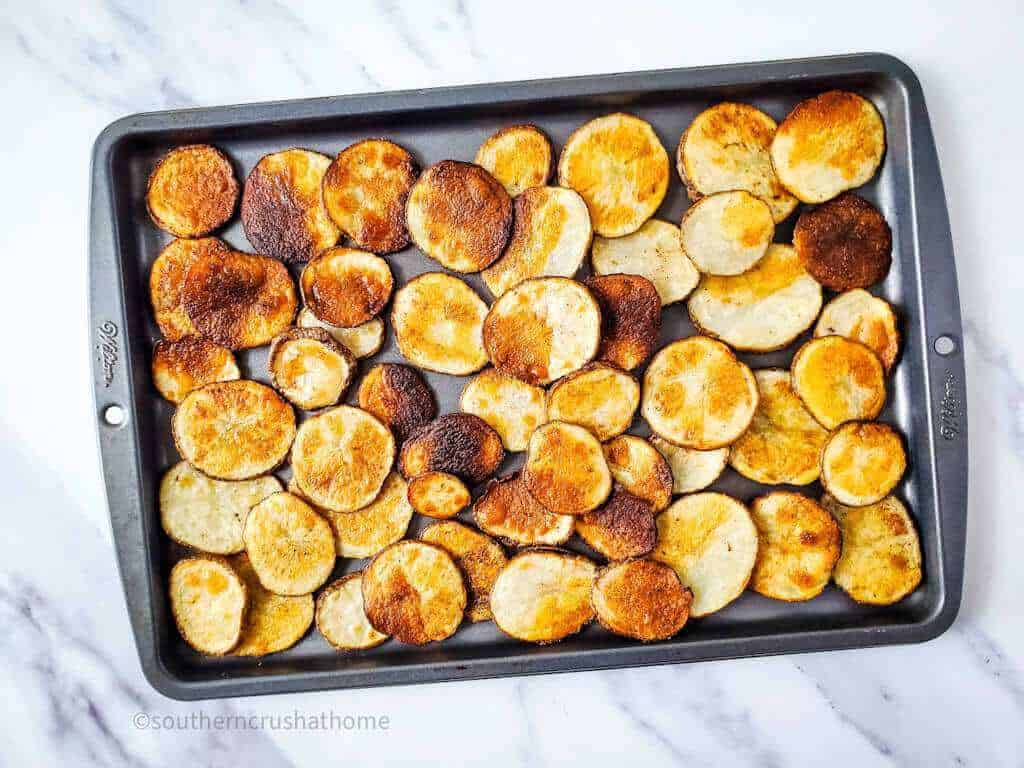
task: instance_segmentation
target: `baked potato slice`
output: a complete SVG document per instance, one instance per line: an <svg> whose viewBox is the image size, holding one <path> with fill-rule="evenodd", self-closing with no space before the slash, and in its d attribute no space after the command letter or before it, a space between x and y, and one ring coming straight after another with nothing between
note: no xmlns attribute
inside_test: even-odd
<svg viewBox="0 0 1024 768"><path fill-rule="evenodd" d="M172 614L180 634L187 644L200 653L211 655L223 655L228 653L239 643L248 607L248 596L244 582L224 558L206 555L187 557L175 564L170 573L169 595Z"/></svg>
<svg viewBox="0 0 1024 768"><path fill-rule="evenodd" d="M433 394L420 373L413 368L401 364L383 363L375 366L367 373L360 385L358 397L360 407L377 418L391 429L400 444L405 442L411 434L437 416L437 407Z"/></svg>
<svg viewBox="0 0 1024 768"><path fill-rule="evenodd" d="M877 422L850 422L842 425L829 436L821 455L821 478L824 489L840 503L849 506L866 506L882 501L896 486L907 469L907 458L902 438L890 425Z"/></svg>
<svg viewBox="0 0 1024 768"><path fill-rule="evenodd" d="M655 546L657 534L653 509L649 503L625 490L620 486L616 486L606 503L597 509L579 516L576 521L576 533L595 551L612 561L624 560L649 554Z"/></svg>
<svg viewBox="0 0 1024 768"><path fill-rule="evenodd" d="M440 547L449 553L463 572L469 593L469 600L466 615L470 622L488 621L492 618L490 606L490 593L498 574L507 565L507 558L501 546L488 536L456 521L445 521L432 524L421 532L420 539Z"/></svg>
<svg viewBox="0 0 1024 768"><path fill-rule="evenodd" d="M892 258L892 239L890 227L880 212L869 202L853 193L846 193L837 198L801 214L794 229L793 243L808 272L823 285L835 291L847 291L858 288L865 288L883 280L890 269Z"/></svg>
<svg viewBox="0 0 1024 768"><path fill-rule="evenodd" d="M580 515L595 509L605 502L612 490L611 474L600 443L594 435L584 427L557 421L551 421L535 430L530 439L521 478L530 494L547 510L560 514Z"/></svg>
<svg viewBox="0 0 1024 768"><path fill-rule="evenodd" d="M683 216L680 227L682 248L700 272L710 275L727 276L738 275L750 269L762 259L772 241L774 234L774 223L770 207L762 200L743 190L730 190L703 197L687 209Z"/></svg>
<svg viewBox="0 0 1024 768"><path fill-rule="evenodd" d="M825 428L831 430L848 421L873 419L880 413L886 398L884 370L877 356L864 345L840 336L824 336L809 340L798 350L791 364L792 387L812 416Z"/></svg>
<svg viewBox="0 0 1024 768"><path fill-rule="evenodd" d="M244 552L233 556L230 560L231 565L245 583L248 596L248 607L242 629L240 642L231 650L232 655L260 657L285 650L293 646L301 640L314 621L314 601L312 595L285 596L276 594L264 588L250 562L248 555Z"/></svg>
<svg viewBox="0 0 1024 768"><path fill-rule="evenodd" d="M295 406L305 410L315 410L336 404L342 397L353 379L357 364L354 355L326 331L319 328L292 328L276 337L271 345L268 358L268 367L271 379L276 389Z"/></svg>
<svg viewBox="0 0 1024 768"><path fill-rule="evenodd" d="M149 282L150 297L155 319L162 335L170 342L192 335L198 334L183 305L183 288L188 271L198 257L209 254L227 254L231 249L216 236L197 239L175 239L162 250L151 266Z"/></svg>
<svg viewBox="0 0 1024 768"><path fill-rule="evenodd" d="M675 571L665 564L647 559L635 559L610 565L600 571L594 585L592 601L598 622L612 633L646 642L669 639L680 631L688 619L693 593L682 585Z"/></svg>
<svg viewBox="0 0 1024 768"><path fill-rule="evenodd" d="M558 546L568 541L574 531L575 519L572 515L555 514L546 509L530 494L522 480L520 472L491 481L473 506L473 519L482 530L510 546Z"/></svg>
<svg viewBox="0 0 1024 768"><path fill-rule="evenodd" d="M317 318L310 309L304 307L299 313L296 322L298 328L320 328L327 331L335 340L344 346L358 359L370 357L378 353L383 346L385 335L385 323L380 317L376 317L360 325L349 328L334 326Z"/></svg>
<svg viewBox="0 0 1024 768"><path fill-rule="evenodd" d="M677 494L686 494L702 490L716 481L728 463L730 452L728 447L706 450L699 450L675 445L654 434L649 441L665 459L671 471L672 481L672 493Z"/></svg>
<svg viewBox="0 0 1024 768"><path fill-rule="evenodd" d="M647 362L653 351L661 330L661 301L658 291L650 280L639 275L614 274L589 276L584 284L590 289L598 303L602 319L601 341L597 359L629 371Z"/></svg>
<svg viewBox="0 0 1024 768"><path fill-rule="evenodd" d="M364 650L378 646L388 639L386 635L373 628L365 614L362 590L362 572L356 572L344 576L331 583L320 592L316 600L316 622L318 630L333 647L339 650Z"/></svg>
<svg viewBox="0 0 1024 768"><path fill-rule="evenodd" d="M460 409L480 417L498 433L506 450L516 452L525 450L530 436L535 428L547 421L546 394L542 388L534 386L489 367L480 373L465 386L460 399Z"/></svg>
<svg viewBox="0 0 1024 768"><path fill-rule="evenodd" d="M504 187L510 196L516 197L529 188L545 185L553 172L554 158L551 144L546 135L536 126L525 124L505 127L490 135L478 149L474 162L492 174Z"/></svg>
<svg viewBox="0 0 1024 768"><path fill-rule="evenodd" d="M598 275L630 274L644 277L654 285L664 306L684 300L699 283L700 274L696 266L683 250L679 227L659 219L651 219L630 235L615 238L595 237L592 245L591 260L594 273Z"/></svg>
<svg viewBox="0 0 1024 768"><path fill-rule="evenodd" d="M394 283L390 268L384 259L369 252L343 247L333 247L324 251L313 259L303 268L300 283L303 300L316 317L334 326L352 328L368 322L380 313L390 298Z"/></svg>
<svg viewBox="0 0 1024 768"><path fill-rule="evenodd" d="M559 380L549 389L547 396L547 412L550 419L584 426L603 442L625 432L631 425L640 400L640 386L634 377L621 369L602 363L593 363Z"/></svg>
<svg viewBox="0 0 1024 768"><path fill-rule="evenodd" d="M464 413L450 413L441 416L413 432L403 444L399 459L399 469L408 480L431 471L445 472L465 479L474 484L480 483L497 470L504 458L504 451L499 435L484 421L475 415Z"/></svg>
<svg viewBox="0 0 1024 768"><path fill-rule="evenodd" d="M891 371L899 355L901 341L896 314L892 306L884 300L874 296L862 289L853 289L837 296L824 307L814 331L814 336L840 335L868 346L879 358L887 372Z"/></svg>
<svg viewBox="0 0 1024 768"><path fill-rule="evenodd" d="M188 393L197 388L213 382L237 380L241 376L235 357L230 350L202 337L191 336L172 341L163 340L156 343L154 350L151 369L154 385L165 399L176 404L180 403Z"/></svg>
<svg viewBox="0 0 1024 768"><path fill-rule="evenodd" d="M630 493L647 502L654 512L660 512L670 504L673 491L673 476L669 464L658 450L648 441L635 435L625 434L617 437L604 444L603 449L613 480Z"/></svg>
<svg viewBox="0 0 1024 768"><path fill-rule="evenodd" d="M199 144L177 147L164 154L151 172L147 185L146 204L151 218L155 225L176 237L197 238L216 230L231 218L238 200L239 185L230 162L224 153L212 146Z"/></svg>
<svg viewBox="0 0 1024 768"><path fill-rule="evenodd" d="M446 519L454 517L469 505L472 499L469 489L459 478L446 472L430 471L415 477L408 483L408 498L413 510L422 515L433 518Z"/></svg>

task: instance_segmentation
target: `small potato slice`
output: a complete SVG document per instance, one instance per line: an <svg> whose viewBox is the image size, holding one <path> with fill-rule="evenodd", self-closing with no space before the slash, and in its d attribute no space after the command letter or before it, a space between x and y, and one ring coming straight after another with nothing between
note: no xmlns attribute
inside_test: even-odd
<svg viewBox="0 0 1024 768"><path fill-rule="evenodd" d="M488 363L488 355L484 346L483 325L489 308L470 286L453 276L441 273L425 273L411 280L396 293L392 309L392 321L396 342L403 356L415 365L426 370L460 376L471 374L483 368Z"/></svg>
<svg viewBox="0 0 1024 768"><path fill-rule="evenodd" d="M178 407L172 418L172 434L179 452L189 463L210 477L228 480L240 480L253 478L271 471L285 459L296 435L295 415L292 407L271 388L254 381L240 380L212 383L190 392Z"/></svg>
<svg viewBox="0 0 1024 768"><path fill-rule="evenodd" d="M612 489L611 475L600 444L594 435L584 427L557 421L551 421L535 430L530 439L525 463L522 472L522 479L529 493L547 510L560 514L581 515L599 507L608 497Z"/></svg>
<svg viewBox="0 0 1024 768"><path fill-rule="evenodd" d="M821 477L823 488L842 504L850 506L866 506L881 501L895 488L906 470L907 459L902 438L890 425L876 422L854 422L844 424L830 435L821 456Z"/></svg>
<svg viewBox="0 0 1024 768"><path fill-rule="evenodd" d="M362 589L362 572L356 572L341 577L324 588L319 594L316 600L316 622L318 630L333 647L339 650L364 650L378 646L387 640L388 636L373 628L365 614Z"/></svg>
<svg viewBox="0 0 1024 768"><path fill-rule="evenodd" d="M681 581L693 591L694 597L690 612L693 617L706 616L719 610L740 596L749 582L758 550L758 534L747 508L735 499L721 493L703 492L682 497L656 518L658 539L652 558L670 565L675 570Z"/></svg>
<svg viewBox="0 0 1024 768"><path fill-rule="evenodd" d="M336 558L334 537L329 523L299 496L286 492L280 492L267 497L252 508L246 520L243 539L250 562L262 585L272 592L282 595L302 595L311 593L325 582L334 569Z"/></svg>
<svg viewBox="0 0 1024 768"><path fill-rule="evenodd" d="M771 164L769 149L777 127L776 122L768 115L752 106L743 103L723 102L701 112L682 135L677 152L677 170L693 202L704 196L730 190L744 190L765 201L771 209L775 222L781 222L791 214L798 202L780 183Z"/></svg>
<svg viewBox="0 0 1024 768"><path fill-rule="evenodd" d="M514 221L511 239L501 258L480 274L493 296L498 297L525 279L542 276L573 277L582 264L590 247L592 233L588 210L583 200L575 191L558 187L533 187L523 192L514 202Z"/></svg>
<svg viewBox="0 0 1024 768"><path fill-rule="evenodd" d="M894 365L900 351L900 336L896 315L891 305L883 299L874 296L862 289L854 289L837 296L827 304L822 312L814 331L815 336L839 335L862 343L876 353L888 373Z"/></svg>
<svg viewBox="0 0 1024 768"><path fill-rule="evenodd" d="M616 487L608 501L601 507L578 517L576 521L576 532L591 548L610 560L623 560L649 554L655 546L657 534L653 509L650 504L620 487Z"/></svg>
<svg viewBox="0 0 1024 768"><path fill-rule="evenodd" d="M613 113L589 121L574 131L564 145L558 164L558 185L576 190L586 202L589 209L594 231L604 237L619 237L634 232L657 211L666 194L670 172L668 154L650 124L634 115L622 113Z"/></svg>
<svg viewBox="0 0 1024 768"><path fill-rule="evenodd" d="M248 608L242 630L241 640L232 650L232 655L260 657L292 647L306 634L314 619L314 601L312 595L285 596L276 594L263 587L245 552L230 558L231 565L245 583L248 596Z"/></svg>
<svg viewBox="0 0 1024 768"><path fill-rule="evenodd" d="M416 162L410 153L399 145L384 139L367 139L350 145L335 157L324 175L322 190L324 207L332 220L359 248L378 253L389 253L404 249L410 243L405 224L405 208L408 196L418 173Z"/></svg>
<svg viewBox="0 0 1024 768"><path fill-rule="evenodd" d="M839 527L833 517L815 501L796 493L776 491L754 499L751 505L751 516L758 530L759 540L757 559L750 585L753 590L767 597L788 602L809 600L820 594L828 583L841 548Z"/></svg>
<svg viewBox="0 0 1024 768"><path fill-rule="evenodd" d="M185 546L213 554L232 554L244 550L243 532L245 520L251 507L266 497L282 490L280 481L269 475L245 481L226 481L209 478L183 460L170 468L161 479L159 502L162 528L171 539Z"/></svg>
<svg viewBox="0 0 1024 768"><path fill-rule="evenodd" d="M733 190L713 194L700 199L685 212L680 227L682 247L701 273L721 276L738 275L753 267L765 255L774 235L774 222L770 208L764 201L743 190Z"/></svg>
<svg viewBox="0 0 1024 768"><path fill-rule="evenodd" d="M444 472L430 471L413 478L408 484L408 496L410 505L418 513L432 518L445 519L454 517L471 503L471 492L457 476Z"/></svg>
<svg viewBox="0 0 1024 768"><path fill-rule="evenodd" d="M168 340L173 341L198 333L182 304L184 282L191 265L201 256L208 254L227 254L231 249L222 241L214 236L200 239L176 239L166 246L152 264L149 282L150 296L155 318L161 333Z"/></svg>
<svg viewBox="0 0 1024 768"><path fill-rule="evenodd" d="M394 282L390 268L384 259L369 252L343 247L334 247L324 251L304 267L300 282L303 300L317 318L334 326L352 328L368 322L382 311L391 295Z"/></svg>
<svg viewBox="0 0 1024 768"><path fill-rule="evenodd" d="M530 494L522 480L520 472L509 476L491 481L473 506L473 516L476 523L481 529L511 546L525 546L538 545L555 546L563 544L570 538L574 530L575 518L571 515L554 514L545 508Z"/></svg>
<svg viewBox="0 0 1024 768"><path fill-rule="evenodd" d="M811 415L793 389L789 372L781 369L763 369L755 372L759 395L759 402L750 426L731 448L728 461L736 471L755 482L770 484L808 485L819 478L822 451L828 439L828 432Z"/></svg>
<svg viewBox="0 0 1024 768"><path fill-rule="evenodd" d="M551 144L546 135L537 126L525 124L506 127L497 131L487 138L478 150L474 162L492 174L504 187L510 196L515 197L529 188L545 185L553 172L554 159Z"/></svg>
<svg viewBox="0 0 1024 768"><path fill-rule="evenodd" d="M595 237L591 255L593 270L598 275L633 274L646 278L655 286L663 306L683 300L692 292L699 282L700 272L683 250L679 228L669 222L653 219L648 221L634 233L626 236L613 238Z"/></svg>
<svg viewBox="0 0 1024 768"><path fill-rule="evenodd" d="M239 185L230 162L222 152L209 145L190 145L173 149L162 156L148 179L146 201L150 216L157 226L177 237L194 238L203 236L223 225L232 215L238 200Z"/></svg>
<svg viewBox="0 0 1024 768"><path fill-rule="evenodd" d="M337 404L351 382L356 369L356 360L350 351L334 339L327 331L317 328L293 328L276 337L271 345L268 360L268 367L274 386L293 404L305 410L314 410Z"/></svg>
<svg viewBox="0 0 1024 768"><path fill-rule="evenodd" d="M603 446L604 454L614 481L620 485L627 491L650 504L654 512L659 512L670 504L673 491L673 477L669 464L658 450L649 442L637 436L626 434L612 439Z"/></svg>
<svg viewBox="0 0 1024 768"><path fill-rule="evenodd" d="M258 255L233 251L226 253L207 253L198 257L189 268L182 290L182 305L196 332L234 351L266 345L278 334L290 327L295 316L298 303L294 284L286 267L277 260Z"/></svg>
<svg viewBox="0 0 1024 768"><path fill-rule="evenodd" d="M412 433L403 445L399 459L399 469L408 480L431 471L442 471L468 480L474 484L479 483L495 472L505 457L500 437L486 422L474 415L465 413L450 413L441 416Z"/></svg>
<svg viewBox="0 0 1024 768"><path fill-rule="evenodd" d="M846 190L861 186L871 179L881 163L885 148L885 129L881 116L871 102L852 92L833 90L800 102L780 124L770 146L772 164L779 179L789 192L805 203L821 203Z"/></svg>
<svg viewBox="0 0 1024 768"><path fill-rule="evenodd" d="M634 377L618 368L602 363L594 363L557 381L547 393L547 411L550 419L576 424L587 428L603 442L626 431L632 423L640 398L640 386Z"/></svg>
<svg viewBox="0 0 1024 768"><path fill-rule="evenodd" d="M438 410L433 394L419 372L408 366L390 363L375 365L365 376L360 386L358 396L360 407L375 416L391 429L399 443L404 443L412 433L435 417Z"/></svg>
<svg viewBox="0 0 1024 768"><path fill-rule="evenodd" d="M672 493L677 494L686 494L701 490L715 482L727 465L731 449L727 447L708 450L698 450L675 445L655 435L650 438L650 442L665 459L670 467L672 478Z"/></svg>
<svg viewBox="0 0 1024 768"><path fill-rule="evenodd" d="M182 559L172 568L169 581L169 595L172 612L181 637L197 652L212 655L224 655L231 651L240 640L248 606L248 595L244 582L225 558L203 555Z"/></svg>
<svg viewBox="0 0 1024 768"><path fill-rule="evenodd" d="M325 323L314 315L312 311L307 308L302 308L297 318L297 326L301 328L321 328L325 330L338 342L344 346L358 359L370 357L376 354L382 348L385 336L385 324L381 318L376 317L360 325L350 328L345 328Z"/></svg>
<svg viewBox="0 0 1024 768"><path fill-rule="evenodd" d="M458 522L446 521L432 524L422 531L420 538L424 541L439 546L451 555L464 574L469 592L469 602L466 615L470 622L486 621L492 618L490 606L490 593L498 574L507 565L507 558L501 546L488 536Z"/></svg>
<svg viewBox="0 0 1024 768"><path fill-rule="evenodd" d="M820 284L805 270L797 253L791 246L772 244L761 260L743 274L729 277L706 276L688 300L688 310L694 325L704 333L726 342L735 349L762 352L784 348L813 324L822 306L822 290Z"/></svg>
<svg viewBox="0 0 1024 768"><path fill-rule="evenodd" d="M668 639L680 631L688 619L693 593L682 585L675 571L665 564L647 559L636 559L611 565L601 570L594 585L592 601L599 623L613 633L646 642Z"/></svg>
<svg viewBox="0 0 1024 768"><path fill-rule="evenodd" d="M451 556L443 548L424 542L407 540L398 542L376 555L364 571L362 581L365 613L374 628L404 643L419 645L444 639L453 635L462 621L468 597L462 574Z"/></svg>
<svg viewBox="0 0 1024 768"><path fill-rule="evenodd" d="M499 575L491 590L490 603L495 623L503 632L519 640L541 644L553 643L578 632L595 617L591 602L591 594L597 573L596 565L583 555L551 549L537 549L523 552L513 557Z"/></svg>
<svg viewBox="0 0 1024 768"><path fill-rule="evenodd" d="M263 156L246 179L241 206L241 218L247 238L257 251L289 264L307 262L325 249L335 245L340 238L340 231L328 214L322 200L322 184L332 160L328 156L304 149L294 148Z"/></svg>
<svg viewBox="0 0 1024 768"><path fill-rule="evenodd" d="M821 503L838 521L842 538L842 552L833 572L834 582L859 604L888 605L898 602L917 588L922 579L920 542L913 522L905 506L895 496L890 496L875 504L862 507L845 506L826 493Z"/></svg>
<svg viewBox="0 0 1024 768"><path fill-rule="evenodd" d="M581 283L562 277L545 277L526 280L504 294L493 303L483 324L483 341L492 362L498 370L534 385L545 385L581 368L596 356L600 344L601 318L598 304L592 293Z"/></svg>
<svg viewBox="0 0 1024 768"><path fill-rule="evenodd" d="M826 429L834 429L844 422L855 420L872 420L880 413L886 398L883 366L877 356L866 346L839 336L825 336L809 340L798 350L791 364L792 387L812 415Z"/></svg>
<svg viewBox="0 0 1024 768"><path fill-rule="evenodd" d="M152 374L155 386L164 398L175 404L180 403L188 393L197 388L213 382L236 380L240 378L240 372L231 350L203 338L192 336L173 341L161 341L155 346L152 363Z"/></svg>
<svg viewBox="0 0 1024 768"><path fill-rule="evenodd" d="M602 318L601 342L597 357L599 361L610 363L626 371L632 370L646 362L652 354L661 329L661 300L656 288L647 278L637 275L616 274L610 275L590 276L584 283L593 293L599 305Z"/></svg>
<svg viewBox="0 0 1024 768"><path fill-rule="evenodd" d="M377 496L392 467L395 455L395 441L389 429L368 412L348 405L340 405L308 419L301 424L292 449L291 461L297 486L316 505L338 512L353 512L371 503Z"/></svg>
<svg viewBox="0 0 1024 768"><path fill-rule="evenodd" d="M480 417L500 435L504 448L508 451L522 451L526 449L529 438L535 428L547 421L546 394L543 389L502 373L492 368L483 371L468 383L464 389L460 401L460 409Z"/></svg>
<svg viewBox="0 0 1024 768"><path fill-rule="evenodd" d="M511 231L513 214L511 199L502 184L483 168L477 165L453 160L444 160L427 168L413 186L407 201L406 216L410 236L419 249L446 268L457 272L474 273L488 267L498 259L506 245Z"/></svg>
<svg viewBox="0 0 1024 768"><path fill-rule="evenodd" d="M735 441L749 427L758 403L756 380L748 367L738 359L726 345L705 336L696 336L673 342L657 353L645 372L641 411L655 433L674 444L700 450L707 450L723 447Z"/></svg>

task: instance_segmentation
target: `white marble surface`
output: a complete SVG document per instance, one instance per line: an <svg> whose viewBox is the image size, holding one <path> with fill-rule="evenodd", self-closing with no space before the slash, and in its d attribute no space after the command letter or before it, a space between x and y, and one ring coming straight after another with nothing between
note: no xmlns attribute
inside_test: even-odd
<svg viewBox="0 0 1024 768"><path fill-rule="evenodd" d="M828 3L776 3L771 17L743 4L624 3L478 2L282 4L266 0L230 4L13 1L0 13L0 153L4 178L0 188L0 317L6 330L0 380L0 474L3 548L0 569L0 765L238 765L436 763L547 765L575 759L597 765L623 759L692 765L1024 765L1024 638L1021 500L1024 496L1024 312L1020 226L1022 26L1018 3L854 2L849 16L828 12ZM117 576L94 447L85 292L88 157L96 133L116 116L144 110L476 82L838 53L882 49L906 59L923 81L940 152L956 247L965 325L971 435L971 490L966 597L953 630L928 645L624 671L192 704L173 703L150 690L139 672ZM286 714L294 711L389 716L387 732L139 729L133 714Z"/></svg>

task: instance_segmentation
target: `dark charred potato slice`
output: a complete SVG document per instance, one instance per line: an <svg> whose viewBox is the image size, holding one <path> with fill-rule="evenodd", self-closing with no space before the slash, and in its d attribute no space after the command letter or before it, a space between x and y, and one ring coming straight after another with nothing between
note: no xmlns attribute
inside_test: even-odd
<svg viewBox="0 0 1024 768"><path fill-rule="evenodd" d="M794 229L793 243L806 269L818 282L835 291L846 291L870 286L883 280L890 269L892 256L892 240L890 228L881 213L870 203L856 194L846 193L835 199L801 214Z"/></svg>
<svg viewBox="0 0 1024 768"><path fill-rule="evenodd" d="M336 559L334 537L328 522L302 499L288 492L280 492L267 497L252 508L246 520L243 536L249 560L262 585L271 592L282 595L301 595L311 593L323 584L333 571Z"/></svg>
<svg viewBox="0 0 1024 768"><path fill-rule="evenodd" d="M830 435L821 455L821 478L824 489L841 503L848 506L865 506L879 502L895 488L906 470L907 460L902 438L889 424L871 422L846 423Z"/></svg>
<svg viewBox="0 0 1024 768"><path fill-rule="evenodd" d="M369 252L341 247L327 249L305 266L300 281L302 296L307 306L318 319L335 326L351 328L367 322L380 313L390 298L394 282L390 268L385 260Z"/></svg>
<svg viewBox="0 0 1024 768"><path fill-rule="evenodd" d="M250 562L247 554L242 553L232 557L230 561L232 566L245 583L248 596L248 609L242 630L241 639L232 651L232 655L260 657L292 647L306 634L314 619L314 601L312 595L285 596L276 594L264 588Z"/></svg>
<svg viewBox="0 0 1024 768"><path fill-rule="evenodd" d="M186 558L175 564L171 571L169 583L169 594L172 613L182 638L196 651L211 655L222 655L231 651L240 639L248 605L248 597L244 582L224 558L204 555Z"/></svg>
<svg viewBox="0 0 1024 768"><path fill-rule="evenodd" d="M198 334L182 304L184 284L189 269L199 257L208 254L226 254L231 250L222 240L212 237L193 240L177 238L163 249L151 267L149 286L151 301L156 321L164 337L172 341Z"/></svg>
<svg viewBox="0 0 1024 768"><path fill-rule="evenodd" d="M612 489L611 475L600 444L596 437L586 428L563 422L551 421L535 430L530 440L522 476L527 489L546 509L559 514L581 515L599 507L608 497Z"/></svg>
<svg viewBox="0 0 1024 768"><path fill-rule="evenodd" d="M576 531L589 546L610 560L623 560L648 554L654 549L657 535L653 510L650 504L620 487L616 487L608 501L601 507L579 517L576 521Z"/></svg>
<svg viewBox="0 0 1024 768"><path fill-rule="evenodd" d="M454 517L469 505L471 498L470 491L458 477L445 472L431 471L417 476L408 483L408 496L410 505L418 513L432 518L445 519Z"/></svg>
<svg viewBox="0 0 1024 768"><path fill-rule="evenodd" d="M191 145L173 149L161 157L148 179L146 202L151 218L158 227L177 237L192 238L203 236L223 225L233 214L238 197L239 186L230 162L222 152L209 145Z"/></svg>
<svg viewBox="0 0 1024 768"><path fill-rule="evenodd" d="M349 350L338 342L325 330L318 328L294 328L276 337L271 346L268 359L268 367L274 386L293 404L306 410L313 410L336 404L341 398L351 382L357 365L355 358Z"/></svg>
<svg viewBox="0 0 1024 768"><path fill-rule="evenodd" d="M640 437L627 434L615 438L603 446L605 457L614 480L627 491L650 504L654 512L659 512L668 506L673 492L673 474L667 461L654 445Z"/></svg>
<svg viewBox="0 0 1024 768"><path fill-rule="evenodd" d="M362 591L362 573L356 572L342 577L324 588L319 594L316 601L316 618L317 628L332 646L339 650L362 650L378 646L387 640L387 636L373 628L365 614Z"/></svg>
<svg viewBox="0 0 1024 768"><path fill-rule="evenodd" d="M360 386L358 397L360 407L390 427L399 443L404 443L413 432L433 419L437 412L434 396L420 373L413 368L401 364L383 363L375 366L365 376Z"/></svg>
<svg viewBox="0 0 1024 768"><path fill-rule="evenodd" d="M477 152L474 162L489 172L503 185L510 196L515 197L529 188L545 185L553 172L554 158L550 142L545 134L534 125L515 125L500 129L486 139Z"/></svg>
<svg viewBox="0 0 1024 768"><path fill-rule="evenodd" d="M597 359L615 365L624 370L632 370L645 363L652 354L661 329L661 299L655 286L647 279L638 275L616 274L590 276L584 283L593 293L599 305L602 319L601 341Z"/></svg>
<svg viewBox="0 0 1024 768"><path fill-rule="evenodd" d="M791 364L792 387L813 417L825 428L831 430L848 421L873 419L880 413L886 398L884 370L877 356L864 345L840 336L825 336L812 339L799 348Z"/></svg>
<svg viewBox="0 0 1024 768"><path fill-rule="evenodd" d="M431 471L445 472L466 479L475 484L481 482L496 471L504 458L504 451L500 437L485 421L471 414L461 413L451 413L443 415L413 432L403 444L399 459L399 469L406 478L413 478Z"/></svg>
<svg viewBox="0 0 1024 768"><path fill-rule="evenodd" d="M466 615L471 622L487 621L492 618L490 607L490 591L499 573L507 563L507 558L502 547L489 537L459 522L447 521L430 525L419 535L422 540L441 547L453 557L465 576L469 593L469 603Z"/></svg>
<svg viewBox="0 0 1024 768"><path fill-rule="evenodd" d="M543 507L526 489L520 474L518 473L503 478L492 480L473 506L473 516L476 523L481 529L511 546L522 546L539 545L556 546L566 543L573 533L575 518L570 515L555 514Z"/></svg>
<svg viewBox="0 0 1024 768"><path fill-rule="evenodd" d="M682 585L672 567L644 558L610 565L600 572L594 586L592 600L599 623L615 634L647 642L668 639L680 631L687 621L693 597L692 592Z"/></svg>
<svg viewBox="0 0 1024 768"><path fill-rule="evenodd" d="M152 365L152 373L154 384L164 398L177 404L191 391L212 382L235 380L241 376L232 351L202 337L187 337L176 341L159 341L154 350Z"/></svg>

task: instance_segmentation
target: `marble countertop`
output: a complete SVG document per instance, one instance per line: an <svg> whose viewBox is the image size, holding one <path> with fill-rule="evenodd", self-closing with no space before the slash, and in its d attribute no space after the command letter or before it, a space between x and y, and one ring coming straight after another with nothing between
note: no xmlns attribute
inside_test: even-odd
<svg viewBox="0 0 1024 768"><path fill-rule="evenodd" d="M421 761L538 766L572 760L598 765L622 761L712 765L1021 765L1024 758L1024 630L1021 501L1024 496L1024 267L1014 233L1020 218L1020 89L1022 23L1015 3L860 2L852 16L831 15L826 4L776 3L771 17L723 2L692 10L679 3L568 4L527 0L501 6L477 2L286 3L258 0L231 3L15 2L0 17L2 89L0 273L7 288L0 309L7 332L0 388L0 469L5 547L0 566L0 765L350 765ZM113 119L137 111L442 85L819 55L865 50L887 51L907 60L923 82L941 159L957 255L968 371L971 471L966 587L961 614L950 632L925 645L606 672L186 704L167 700L148 687L139 670L116 570L95 448L86 327L86 230L89 151L97 133ZM354 727L331 727L332 718L361 717ZM217 728L215 717L240 716L231 725Z"/></svg>

